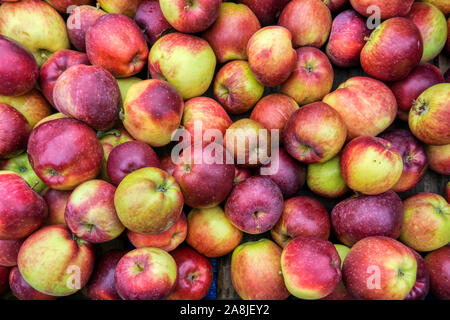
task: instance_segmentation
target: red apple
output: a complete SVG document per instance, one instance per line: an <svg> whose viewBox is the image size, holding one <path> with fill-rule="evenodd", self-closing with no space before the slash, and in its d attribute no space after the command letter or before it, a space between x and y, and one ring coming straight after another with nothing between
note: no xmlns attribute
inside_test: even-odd
<svg viewBox="0 0 450 320"><path fill-rule="evenodd" d="M8 280L11 269L10 267L6 267L0 266L0 294L1 294L5 293L8 289L9 285L8 284Z"/></svg>
<svg viewBox="0 0 450 320"><path fill-rule="evenodd" d="M149 45L153 45L160 37L171 29L171 26L164 16L162 12L160 7L159 0L143 0L139 5L136 12L135 19L136 24L144 31L144 35Z"/></svg>
<svg viewBox="0 0 450 320"><path fill-rule="evenodd" d="M424 259L423 260L422 256L412 249L410 249L413 253L416 259L417 265L417 270L416 281L413 287L409 293L405 300L424 300L428 294L430 287L430 273Z"/></svg>
<svg viewBox="0 0 450 320"><path fill-rule="evenodd" d="M48 3L58 11L62 14L70 13L72 8L79 6L86 5L90 5L94 4L94 0L44 0Z"/></svg>
<svg viewBox="0 0 450 320"><path fill-rule="evenodd" d="M175 164L172 160L172 157L169 155L160 159L160 168L167 172L171 175L173 176L173 173L175 169Z"/></svg>
<svg viewBox="0 0 450 320"><path fill-rule="evenodd" d="M17 266L11 269L9 276L9 286L12 292L12 294L20 300L55 300L57 297L45 294L38 291L32 288L23 278Z"/></svg>
<svg viewBox="0 0 450 320"><path fill-rule="evenodd" d="M426 151L430 168L436 172L443 175L450 175L450 144L440 146L426 145Z"/></svg>
<svg viewBox="0 0 450 320"><path fill-rule="evenodd" d="M415 0L350 0L352 7L362 15L366 17L369 17L374 14L374 11L379 13L380 18L384 20L390 18L399 16L403 16L407 15L411 8ZM377 8L377 12L374 8Z"/></svg>
<svg viewBox="0 0 450 320"><path fill-rule="evenodd" d="M44 225L52 225L61 224L66 225L65 218L64 216L66 207L71 191L64 191L52 189L47 189L43 195L43 197L47 204L48 208L48 215L45 221L44 220Z"/></svg>
<svg viewBox="0 0 450 320"><path fill-rule="evenodd" d="M445 0L423 0L423 2L426 2L434 5L437 7L446 15L450 14L450 4Z"/></svg>
<svg viewBox="0 0 450 320"><path fill-rule="evenodd" d="M22 238L17 240L0 240L0 266L9 267L16 266L17 264L17 258L19 250L23 242Z"/></svg>
<svg viewBox="0 0 450 320"><path fill-rule="evenodd" d="M0 159L12 158L23 152L26 147L29 136L31 131L31 127L25 117L21 113L11 106L4 103L0 103Z"/></svg>
<svg viewBox="0 0 450 320"><path fill-rule="evenodd" d="M348 4L348 0L322 0L323 3L327 5L331 12L335 13L340 11Z"/></svg>
<svg viewBox="0 0 450 320"><path fill-rule="evenodd" d="M239 2L244 4L248 6L255 14L258 18L262 25L268 25L275 24L278 17L282 11L285 6L290 0L239 0Z"/></svg>
<svg viewBox="0 0 450 320"><path fill-rule="evenodd" d="M448 245L430 253L425 257L425 261L430 273L431 290L434 295L438 298L444 300L450 300L450 271L448 267L450 260L450 246Z"/></svg>
<svg viewBox="0 0 450 320"><path fill-rule="evenodd" d="M98 5L102 7L106 12L110 13L114 13L129 16L127 17L133 18L135 15L138 7L142 0L98 0Z"/></svg>
<svg viewBox="0 0 450 320"><path fill-rule="evenodd" d="M246 168L242 168L235 166L235 172L234 185L235 185L247 179L252 176L252 174L251 170Z"/></svg>

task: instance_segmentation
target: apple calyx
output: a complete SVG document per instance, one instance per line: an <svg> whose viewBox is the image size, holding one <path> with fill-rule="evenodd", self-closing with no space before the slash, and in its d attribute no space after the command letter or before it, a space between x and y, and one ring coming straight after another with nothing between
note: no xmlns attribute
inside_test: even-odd
<svg viewBox="0 0 450 320"><path fill-rule="evenodd" d="M428 104L425 100L421 99L419 99L414 101L413 100L412 108L414 113L415 112L418 116L422 116L426 114L429 109L429 105Z"/></svg>
<svg viewBox="0 0 450 320"><path fill-rule="evenodd" d="M168 189L166 184L161 184L157 186L157 191L160 192L165 193Z"/></svg>

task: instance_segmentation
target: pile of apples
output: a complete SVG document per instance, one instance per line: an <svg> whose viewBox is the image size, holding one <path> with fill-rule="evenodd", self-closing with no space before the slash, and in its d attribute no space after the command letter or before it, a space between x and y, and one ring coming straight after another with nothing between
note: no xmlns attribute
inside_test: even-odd
<svg viewBox="0 0 450 320"><path fill-rule="evenodd" d="M436 298L450 300L450 182L446 187L446 196L423 192L402 199L398 194L415 188L429 168L442 175L450 175L450 74L443 75L431 61L450 52L450 0L240 0L236 3L217 0L113 0L91 0L2 0L0 7L0 273L0 293L11 291L18 299L54 299L80 292L92 299L203 299L214 280L210 259L232 253L230 274L235 291L244 299L285 299L291 295L303 299L425 299L430 289ZM360 65L365 75L348 78L333 91L334 74ZM243 234L262 235L258 241L242 242ZM326 197L338 200L330 213L324 204Z"/></svg>

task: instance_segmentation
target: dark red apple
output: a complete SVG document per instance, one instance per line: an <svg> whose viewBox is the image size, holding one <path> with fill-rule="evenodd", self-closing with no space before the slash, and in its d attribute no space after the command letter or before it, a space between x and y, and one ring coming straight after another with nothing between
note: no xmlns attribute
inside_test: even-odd
<svg viewBox="0 0 450 320"><path fill-rule="evenodd" d="M9 289L8 280L11 268L10 267L6 267L0 266L0 294L6 293L5 292Z"/></svg>
<svg viewBox="0 0 450 320"><path fill-rule="evenodd" d="M167 172L171 175L173 176L173 173L175 169L175 164L172 160L171 154L167 156L165 156L160 159L160 168Z"/></svg>
<svg viewBox="0 0 450 320"><path fill-rule="evenodd" d="M40 292L31 287L23 278L17 266L10 271L9 278L9 286L14 296L21 300L54 300L58 297L48 295Z"/></svg>
<svg viewBox="0 0 450 320"><path fill-rule="evenodd" d="M48 215L44 223L46 225L50 225L61 224L66 225L64 216L65 214L65 210L69 196L71 195L71 191L64 191L52 189L47 189L43 195L43 197L46 202L48 206Z"/></svg>
<svg viewBox="0 0 450 320"><path fill-rule="evenodd" d="M4 103L0 103L0 159L11 158L21 153L26 147L27 141L30 134L31 128L27 120L21 113L11 106Z"/></svg>
<svg viewBox="0 0 450 320"><path fill-rule="evenodd" d="M378 13L381 19L386 19L398 16L405 16L410 11L413 4L415 0L350 0L352 7L362 15L368 17L369 17L375 13Z"/></svg>
<svg viewBox="0 0 450 320"><path fill-rule="evenodd" d="M252 176L252 173L250 169L244 168L239 167L235 166L235 174L234 183L235 185L243 181Z"/></svg>
<svg viewBox="0 0 450 320"><path fill-rule="evenodd" d="M19 250L23 242L23 239L20 239L16 240L0 240L0 266L12 267L13 266L17 265L17 258Z"/></svg>
<svg viewBox="0 0 450 320"><path fill-rule="evenodd" d="M322 0L323 3L327 5L331 12L338 12L342 10L348 3L348 0Z"/></svg>
<svg viewBox="0 0 450 320"><path fill-rule="evenodd" d="M444 300L450 300L450 267L449 269L450 261L450 244L443 247L430 253L425 257L425 261L430 273L431 289L432 293L438 298Z"/></svg>
<svg viewBox="0 0 450 320"><path fill-rule="evenodd" d="M149 45L153 45L159 38L172 28L171 26L164 16L161 10L160 5L158 0L143 0L139 6L136 12L135 19L136 24L143 30L145 38Z"/></svg>
<svg viewBox="0 0 450 320"><path fill-rule="evenodd" d="M430 274L427 266L424 260L421 255L414 250L410 248L414 255L416 259L417 265L417 270L416 281L413 288L405 299L406 300L424 300L428 293L430 289Z"/></svg>
<svg viewBox="0 0 450 320"><path fill-rule="evenodd" d="M248 6L255 14L258 18L262 25L270 25L275 23L278 17L285 6L290 0L239 0L239 2L244 4Z"/></svg>

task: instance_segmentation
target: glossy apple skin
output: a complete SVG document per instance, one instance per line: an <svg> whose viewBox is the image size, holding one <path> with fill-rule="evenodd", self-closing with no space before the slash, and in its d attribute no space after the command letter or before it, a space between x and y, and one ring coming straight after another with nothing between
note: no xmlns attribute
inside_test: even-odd
<svg viewBox="0 0 450 320"><path fill-rule="evenodd" d="M276 86L286 81L295 68L296 62L296 52L292 47L292 36L289 30L280 26L270 26L261 29L254 33L248 42L247 47L248 62L255 77L262 85L270 87Z"/></svg>
<svg viewBox="0 0 450 320"><path fill-rule="evenodd" d="M107 14L98 18L91 27L89 27L86 33L86 51L91 63L102 67L108 71L115 77L121 78L131 76L140 72L144 67L146 63L149 50L142 32L133 20L123 15L117 14Z"/></svg>
<svg viewBox="0 0 450 320"><path fill-rule="evenodd" d="M341 11L348 3L348 0L322 0L323 3L327 5L327 6L330 10L333 13Z"/></svg>
<svg viewBox="0 0 450 320"><path fill-rule="evenodd" d="M285 199L290 197L297 193L301 189L305 182L305 167L294 159L283 149L278 149L278 157L273 154L269 163L255 170L257 174L267 176L278 185ZM265 173L260 169L269 170L270 174Z"/></svg>
<svg viewBox="0 0 450 320"><path fill-rule="evenodd" d="M270 25L275 24L278 17L289 0L239 0L239 2L248 6L255 14L258 18L262 25L267 26L265 25Z"/></svg>
<svg viewBox="0 0 450 320"><path fill-rule="evenodd" d="M17 266L12 268L9 274L9 286L12 292L12 294L20 300L54 300L58 297L48 295L40 292L32 288L23 278Z"/></svg>
<svg viewBox="0 0 450 320"><path fill-rule="evenodd" d="M448 120L450 117L450 83L440 83L442 84L437 84L427 89L416 99L411 108L408 121L411 132L420 140L426 144L437 145L441 145L450 144L450 126L448 126Z"/></svg>
<svg viewBox="0 0 450 320"><path fill-rule="evenodd" d="M157 155L153 149L145 143L138 141L130 141L121 144L113 148L108 158L107 165L107 169L108 175L114 185L118 185L123 179L127 175L141 168L148 167L160 167L160 162Z"/></svg>
<svg viewBox="0 0 450 320"><path fill-rule="evenodd" d="M136 12L135 19L136 24L144 31L144 36L149 45L153 45L165 32L169 31L172 27L166 19L163 14L160 7L159 0L143 0L139 5Z"/></svg>
<svg viewBox="0 0 450 320"><path fill-rule="evenodd" d="M0 35L0 53L2 57L0 65L0 74L2 78L0 86L0 95L12 96L24 94L32 89L38 80L39 72L38 66L33 56L30 52L17 42L2 35Z"/></svg>
<svg viewBox="0 0 450 320"><path fill-rule="evenodd" d="M59 224L66 225L65 219L64 214L65 216L65 211L68 199L71 194L71 191L64 191L52 189L47 189L43 195L43 197L47 204L48 208L48 215L45 221L44 220L44 225L55 225Z"/></svg>
<svg viewBox="0 0 450 320"><path fill-rule="evenodd" d="M0 159L7 159L18 155L25 150L28 138L30 134L31 128L27 120L21 113L11 106L4 103L0 103Z"/></svg>
<svg viewBox="0 0 450 320"><path fill-rule="evenodd" d="M269 230L274 226L282 214L283 206L283 197L280 189L270 178L262 176L253 176L240 183L235 186L227 200L225 206L225 214L232 224L242 231L252 234L260 234Z"/></svg>
<svg viewBox="0 0 450 320"><path fill-rule="evenodd" d="M118 294L115 286L114 277L116 267L121 258L124 256L125 252L118 250L110 250L103 255L98 261L94 270L91 278L89 282L86 287L89 298L95 300L122 300Z"/></svg>
<svg viewBox="0 0 450 320"><path fill-rule="evenodd" d="M411 20L400 17L396 17L387 20L380 24L371 34L360 55L360 60L362 68L368 75L373 77L382 81L396 81L404 79L420 62L423 54L423 42L422 37L418 28Z"/></svg>
<svg viewBox="0 0 450 320"><path fill-rule="evenodd" d="M20 239L16 240L0 240L0 266L7 267L12 267L17 265L17 258L19 250L23 242L23 239Z"/></svg>
<svg viewBox="0 0 450 320"><path fill-rule="evenodd" d="M326 208L316 199L306 196L298 196L285 200L283 210L281 217L271 231L271 236L279 246L283 248L293 239L299 236L309 237L309 236L318 238L328 240L330 233L330 219Z"/></svg>
<svg viewBox="0 0 450 320"><path fill-rule="evenodd" d="M285 283L290 293L299 298L309 300L319 299L324 297L333 292L341 280L341 271L340 267L341 263L338 253L332 243L319 238L299 236L290 241L283 250L281 258L281 265Z"/></svg>
<svg viewBox="0 0 450 320"><path fill-rule="evenodd" d="M99 0L98 3L106 12L111 13L119 14L129 16L127 17L133 18L135 15L138 7L141 1L142 0Z"/></svg>
<svg viewBox="0 0 450 320"><path fill-rule="evenodd" d="M149 247L154 247L162 249L169 252L177 248L185 239L187 235L187 222L185 214L181 212L181 214L177 221L167 230L161 233L153 235L149 235L141 234L128 230L127 235L129 240L136 248Z"/></svg>
<svg viewBox="0 0 450 320"><path fill-rule="evenodd" d="M399 180L402 174L403 168L403 164L402 157L397 148L391 143L381 138L377 138L368 136L361 136L350 141L342 151L340 163L342 176L348 186L354 190L369 195L376 195L384 192L392 188Z"/></svg>
<svg viewBox="0 0 450 320"><path fill-rule="evenodd" d="M162 169L167 172L171 175L173 176L173 173L175 169L175 164L172 160L172 159L171 155L168 155L161 158L160 161L161 169Z"/></svg>
<svg viewBox="0 0 450 320"><path fill-rule="evenodd" d="M1 294L5 293L8 289L8 279L10 272L11 268L10 267L6 267L0 266L0 292Z"/></svg>
<svg viewBox="0 0 450 320"><path fill-rule="evenodd" d="M58 11L62 14L65 14L70 12L71 7L86 5L93 5L95 1L91 0L44 0L48 3Z"/></svg>
<svg viewBox="0 0 450 320"><path fill-rule="evenodd" d="M51 56L43 65L40 70L39 86L43 94L47 100L53 106L55 106L53 98L53 90L55 86L57 80L60 76L66 70L72 66L80 64L89 65L90 63L87 54L71 50L65 50L60 50L51 55Z"/></svg>
<svg viewBox="0 0 450 320"><path fill-rule="evenodd" d="M308 46L320 48L325 44L330 33L332 22L332 17L329 9L322 1L308 0L303 0L301 1L291 1L286 5L281 14L278 21L278 25L285 27L292 33L293 37L292 42L294 47L299 47Z"/></svg>
<svg viewBox="0 0 450 320"><path fill-rule="evenodd" d="M337 198L346 194L349 190L341 174L340 165L340 155L334 157L326 162L314 164L309 164L307 167L306 181L308 186L311 191L320 196L327 198Z"/></svg>
<svg viewBox="0 0 450 320"><path fill-rule="evenodd" d="M208 292L213 280L213 269L210 261L203 256L187 246L183 246L170 253L174 259L177 266L177 279L172 293L169 295L168 300L200 300L204 298Z"/></svg>
<svg viewBox="0 0 450 320"><path fill-rule="evenodd" d="M413 253L416 259L417 265L417 270L416 281L413 287L408 295L404 300L425 300L426 296L427 296L430 289L430 273L424 259L423 260L422 256L412 249L410 249Z"/></svg>
<svg viewBox="0 0 450 320"><path fill-rule="evenodd" d="M430 273L431 290L434 295L440 299L445 300L450 300L450 271L448 267L450 260L450 246L447 245L439 249L430 253L425 257L425 261Z"/></svg>
<svg viewBox="0 0 450 320"><path fill-rule="evenodd" d="M343 281L341 280L333 292L320 300L354 300L354 296L353 298L348 292ZM341 261L341 271L345 259L347 255L350 250L351 249L341 244L334 244L335 247L337 251Z"/></svg>
<svg viewBox="0 0 450 320"><path fill-rule="evenodd" d="M427 170L429 161L423 145L411 134L409 130L399 129L381 134L379 137L392 143L397 149L402 157L403 165L403 169L401 177L392 188L393 191L398 192L404 192L413 188L421 181Z"/></svg>
<svg viewBox="0 0 450 320"><path fill-rule="evenodd" d="M333 209L331 215L331 220L334 232L338 239L344 244L351 247L361 239L372 236L381 236L390 237L395 239L399 237L403 222L403 204L399 196L391 190L374 196L363 195L352 197L338 203Z"/></svg>
<svg viewBox="0 0 450 320"><path fill-rule="evenodd" d="M450 175L450 144L440 146L426 145L426 151L428 159L429 164L431 169L440 174L446 175Z"/></svg>
<svg viewBox="0 0 450 320"><path fill-rule="evenodd" d="M325 162L334 157L342 149L347 137L347 130L343 119L337 111L325 103L321 102L315 102L302 107L291 115L286 124L283 133L283 140L286 151L293 157L299 161L306 163L312 163Z"/></svg>
<svg viewBox="0 0 450 320"><path fill-rule="evenodd" d="M18 267L25 281L36 290L42 293L54 296L66 296L75 293L81 288L85 286L91 275L94 264L94 253L92 245L78 238L74 238L69 229L61 225L54 225L45 227L39 230L26 239L19 252L18 261ZM74 272L78 272L80 288L77 287L73 280ZM35 253L40 251L40 255Z"/></svg>
<svg viewBox="0 0 450 320"><path fill-rule="evenodd" d="M395 97L390 89L383 83L374 79L366 77L352 77L343 83L334 91L325 96L322 101L335 109L342 117L346 125L349 139L365 135L376 136L387 128L395 119L397 112L397 103Z"/></svg>
<svg viewBox="0 0 450 320"><path fill-rule="evenodd" d="M116 289L120 297L125 300L158 300L167 298L173 289L176 282L177 274L177 267L175 261L168 253L161 249L157 248L141 248L130 251L121 258L116 267L114 276Z"/></svg>
<svg viewBox="0 0 450 320"><path fill-rule="evenodd" d="M296 50L297 54L297 61L295 69L288 79L281 86L281 91L286 94L295 99L298 104L303 105L319 101L327 94L329 93L332 87L334 76L334 74L332 66L326 55L318 49L313 47L303 47Z"/></svg>
<svg viewBox="0 0 450 320"><path fill-rule="evenodd" d="M284 300L290 295L285 286L281 272L281 265L280 261L282 250L273 242L267 239L259 239L261 240L247 242L240 245L233 252L231 260L231 276L233 287L241 298L245 300Z"/></svg>
<svg viewBox="0 0 450 320"><path fill-rule="evenodd" d="M99 173L103 155L102 147L94 131L89 127L78 120L67 118L61 118L43 123L33 130L28 141L28 154L31 166L44 183L51 188L61 190L70 190L82 182L95 178Z"/></svg>
<svg viewBox="0 0 450 320"><path fill-rule="evenodd" d="M251 170L246 168L242 168L235 166L235 172L234 185L235 185L247 179L252 176L252 172Z"/></svg>
<svg viewBox="0 0 450 320"><path fill-rule="evenodd" d="M219 63L224 63L231 60L247 60L247 55L246 48L249 40L254 33L261 28L261 26L258 19L251 9L245 5L228 2L223 2L220 11L219 16L212 26L203 33L202 37L208 41L215 53Z"/></svg>
<svg viewBox="0 0 450 320"><path fill-rule="evenodd" d="M390 18L399 16L403 16L407 15L411 8L415 0L350 0L352 7L362 15L368 17L373 14L373 10L369 9L372 4L378 7L380 11L380 18L384 20Z"/></svg>
<svg viewBox="0 0 450 320"><path fill-rule="evenodd" d="M401 241L410 247L420 252L431 251L438 249L450 242L450 206L442 196L432 193L422 192L409 197L404 200L404 220L400 237Z"/></svg>
<svg viewBox="0 0 450 320"><path fill-rule="evenodd" d="M0 161L0 170L6 170L15 172L21 176L28 184L32 189L40 194L46 187L42 180L38 177L31 167L28 159L28 155L26 153L22 153L22 154L16 157L4 161Z"/></svg>
<svg viewBox="0 0 450 320"><path fill-rule="evenodd" d="M326 48L326 53L333 64L339 67L351 67L359 65L360 61L360 53L366 42L364 39L370 35L370 31L366 24L366 20L356 12L350 9L339 14L334 18L329 39Z"/></svg>
<svg viewBox="0 0 450 320"><path fill-rule="evenodd" d="M137 83L131 86L128 91L123 110L123 124L126 129L133 137L154 147L163 146L170 142L172 134L179 126L181 121L184 105L182 97L177 91L175 87L168 82L156 79L149 79Z"/></svg>
<svg viewBox="0 0 450 320"><path fill-rule="evenodd" d="M188 231L186 240L188 244L201 254L211 258L223 256L229 253L239 245L243 236L242 232L231 223L226 216L224 210L218 206L217 207L204 209L192 209L187 218L188 227Z"/></svg>

